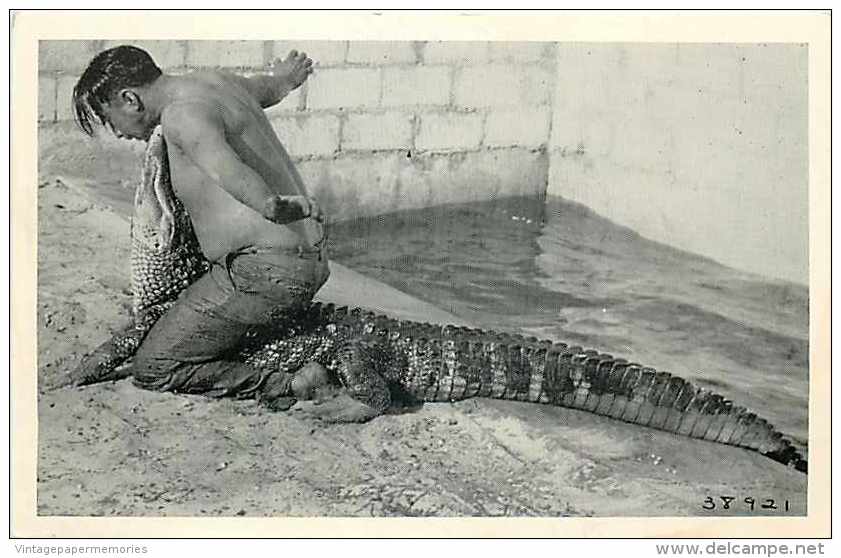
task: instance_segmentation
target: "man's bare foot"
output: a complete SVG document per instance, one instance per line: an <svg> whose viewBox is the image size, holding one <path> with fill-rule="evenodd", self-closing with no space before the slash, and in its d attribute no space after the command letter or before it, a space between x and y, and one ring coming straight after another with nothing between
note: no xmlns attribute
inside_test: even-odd
<svg viewBox="0 0 841 558"><path fill-rule="evenodd" d="M314 362L310 362L303 366L295 375L291 383L291 390L295 397L301 400L305 400L312 399L318 389L328 385L330 382L330 378L326 369L318 363Z"/></svg>
<svg viewBox="0 0 841 558"><path fill-rule="evenodd" d="M257 395L258 401L270 410L275 412L288 410L296 403L296 399L290 394L291 374L280 373L276 373L268 376Z"/></svg>
<svg viewBox="0 0 841 558"><path fill-rule="evenodd" d="M307 57L306 53L300 53L293 49L287 56L285 60L276 59L273 65L273 74L277 77L285 81L289 91L291 91L299 87L313 71L313 61Z"/></svg>
<svg viewBox="0 0 841 558"><path fill-rule="evenodd" d="M328 423L357 423L366 422L381 414L375 409L353 398L345 392L340 391L328 399L314 402L308 402L301 404L300 410L310 417Z"/></svg>

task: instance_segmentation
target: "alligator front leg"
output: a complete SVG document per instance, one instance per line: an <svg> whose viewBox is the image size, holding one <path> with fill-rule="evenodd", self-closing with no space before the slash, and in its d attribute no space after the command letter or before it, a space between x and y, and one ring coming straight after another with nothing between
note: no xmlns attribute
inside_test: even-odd
<svg viewBox="0 0 841 558"><path fill-rule="evenodd" d="M148 332L160 316L173 304L169 302L152 306L137 314L133 322L114 334L93 351L87 355L75 369L55 387L82 386L102 382L115 381L132 376L131 367L123 365L127 360L132 358Z"/></svg>
<svg viewBox="0 0 841 558"><path fill-rule="evenodd" d="M391 403L391 395L387 383L379 371L383 362L382 349L377 343L370 343L364 340L357 339L349 341L339 349L336 359L336 367L335 372L343 388L338 394L332 398L313 405L309 413L321 420L328 422L364 422L382 414L388 409Z"/></svg>
<svg viewBox="0 0 841 558"><path fill-rule="evenodd" d="M130 324L115 334L89 354L85 356L81 363L63 379L52 388L75 386L82 386L101 382L114 381L131 376L131 368L127 366L121 366L125 361L133 356L145 336L146 332Z"/></svg>

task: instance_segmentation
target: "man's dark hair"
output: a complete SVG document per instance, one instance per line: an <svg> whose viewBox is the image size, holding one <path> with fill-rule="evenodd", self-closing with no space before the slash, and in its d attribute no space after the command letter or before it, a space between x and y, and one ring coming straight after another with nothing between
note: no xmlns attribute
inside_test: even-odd
<svg viewBox="0 0 841 558"><path fill-rule="evenodd" d="M107 124L101 106L108 103L114 93L126 87L136 87L151 84L163 73L147 52L137 47L124 45L105 50L93 58L73 89L73 99L75 119L80 128L88 135L93 135L93 123Z"/></svg>

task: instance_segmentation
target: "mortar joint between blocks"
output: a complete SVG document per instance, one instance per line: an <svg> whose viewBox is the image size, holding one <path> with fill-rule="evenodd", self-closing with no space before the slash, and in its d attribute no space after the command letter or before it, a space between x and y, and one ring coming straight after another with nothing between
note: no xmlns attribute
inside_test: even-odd
<svg viewBox="0 0 841 558"><path fill-rule="evenodd" d="M384 68L379 66L377 74L377 79L379 80L378 97L376 106L381 108L383 104L384 88Z"/></svg>
<svg viewBox="0 0 841 558"><path fill-rule="evenodd" d="M347 118L347 114L341 112L337 115L338 119L338 126L337 133L338 135L335 153L343 153L343 143L344 131L346 123Z"/></svg>
<svg viewBox="0 0 841 558"><path fill-rule="evenodd" d="M459 78L460 72L460 68L456 65L452 65L450 68L450 74L448 98L448 107L455 107L455 92L457 79Z"/></svg>
<svg viewBox="0 0 841 558"><path fill-rule="evenodd" d="M263 64L266 69L270 68L272 62L275 56L274 53L274 46L273 41L268 41L263 41Z"/></svg>
<svg viewBox="0 0 841 558"><path fill-rule="evenodd" d="M550 94L546 102L549 122L546 139L543 145L544 151L548 155L550 146L552 142L554 127L554 119L556 87L559 79L557 63L552 63L549 72L550 90ZM546 64L548 65L552 61L558 61L558 42L552 42L544 48L543 56L547 59ZM549 179L549 173L547 169L544 181L543 188L543 193L544 199L548 195Z"/></svg>
<svg viewBox="0 0 841 558"><path fill-rule="evenodd" d="M412 41L412 47L414 52L415 58L415 66L424 64L423 55L424 48L426 43L425 41Z"/></svg>
<svg viewBox="0 0 841 558"><path fill-rule="evenodd" d="M480 148L485 147L485 143L487 131L487 122L489 113L489 109L480 111L482 123L481 121L481 127L480 140L478 145Z"/></svg>
<svg viewBox="0 0 841 558"><path fill-rule="evenodd" d="M306 111L307 107L307 102L309 87L309 82L305 81L301 86L298 98L298 103L296 109L297 112L301 112Z"/></svg>
<svg viewBox="0 0 841 558"><path fill-rule="evenodd" d="M411 137L410 141L411 149L412 154L417 152L416 141L417 137L420 132L420 116L416 113L412 113L411 122Z"/></svg>

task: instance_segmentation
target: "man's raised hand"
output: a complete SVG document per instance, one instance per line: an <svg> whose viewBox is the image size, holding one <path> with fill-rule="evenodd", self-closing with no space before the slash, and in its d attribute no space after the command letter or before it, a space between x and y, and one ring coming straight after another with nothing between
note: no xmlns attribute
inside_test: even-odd
<svg viewBox="0 0 841 558"><path fill-rule="evenodd" d="M313 61L305 54L292 49L284 60L276 59L272 65L274 77L275 76L285 82L285 86L291 91L299 87L313 71Z"/></svg>

